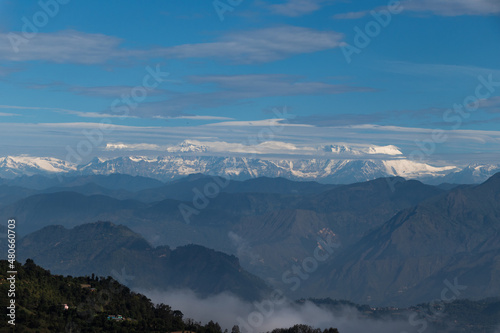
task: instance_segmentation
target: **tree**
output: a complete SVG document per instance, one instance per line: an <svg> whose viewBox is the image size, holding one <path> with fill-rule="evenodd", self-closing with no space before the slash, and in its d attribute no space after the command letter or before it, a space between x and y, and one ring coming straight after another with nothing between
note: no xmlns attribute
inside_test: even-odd
<svg viewBox="0 0 500 333"><path fill-rule="evenodd" d="M176 310L174 311L173 312L173 316L177 318L182 320L183 316L183 313L181 311L177 310Z"/></svg>
<svg viewBox="0 0 500 333"><path fill-rule="evenodd" d="M205 327L207 333L220 333L222 332L221 328L219 324L215 322L215 324L213 321L209 321L209 322Z"/></svg>
<svg viewBox="0 0 500 333"><path fill-rule="evenodd" d="M240 329L238 325L234 325L232 328L231 333L240 333Z"/></svg>

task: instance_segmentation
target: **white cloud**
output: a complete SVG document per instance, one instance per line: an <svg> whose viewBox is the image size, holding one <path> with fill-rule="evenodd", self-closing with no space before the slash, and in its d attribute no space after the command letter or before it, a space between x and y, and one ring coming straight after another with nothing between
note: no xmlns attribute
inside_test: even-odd
<svg viewBox="0 0 500 333"><path fill-rule="evenodd" d="M176 118L180 119L199 120L232 120L235 118L228 117L210 116L205 116L198 115L194 116L181 116Z"/></svg>
<svg viewBox="0 0 500 333"><path fill-rule="evenodd" d="M311 125L296 124L292 124L282 123L287 119L281 119L275 118L273 119L268 119L252 121L231 121L215 123L204 125L210 127L222 126L251 127L267 127L278 128L286 126L314 127Z"/></svg>
<svg viewBox="0 0 500 333"><path fill-rule="evenodd" d="M500 15L500 1L496 0L415 0L401 0L401 6L405 12L429 13L440 16L485 16ZM342 13L337 14L332 17L335 19L356 19L361 18L369 14L370 10L365 10L365 11ZM382 9L385 7L379 7L376 9Z"/></svg>
<svg viewBox="0 0 500 333"><path fill-rule="evenodd" d="M444 64L418 63L399 61L392 61L388 62L382 63L377 67L387 71L402 74L406 74L414 76L417 75L422 76L422 75L438 77L448 76L450 77L469 76L477 79L478 75L488 76L489 75L500 76L500 70L497 69L473 66L454 65Z"/></svg>
<svg viewBox="0 0 500 333"><path fill-rule="evenodd" d="M223 75L191 76L187 78L188 83L197 87L204 89L209 92L170 92L169 99L148 103L142 103L136 108L131 110L131 114L143 118L161 118L165 119L189 117L194 115L186 114L197 110L205 110L212 108L230 105L240 105L244 103L252 103L256 98L283 96L308 96L342 94L352 92L374 92L373 88L355 86L344 84L334 84L325 82L307 81L300 77L296 76L280 74L249 74L247 75ZM192 120L218 120L212 117L203 119L197 116Z"/></svg>
<svg viewBox="0 0 500 333"><path fill-rule="evenodd" d="M138 118L134 116L117 115L109 114L92 112L88 112L65 109L46 107L38 107L18 106L4 105L0 105L0 109L26 110L30 110L49 111L60 113L69 114L84 118ZM14 114L6 114L4 115L16 115Z"/></svg>
<svg viewBox="0 0 500 333"><path fill-rule="evenodd" d="M421 0L417 1L413 0L406 0L401 3L405 10L419 12L430 12L436 15L447 16L459 16L466 15L479 16L500 15L500 1L496 0Z"/></svg>
<svg viewBox="0 0 500 333"><path fill-rule="evenodd" d="M384 146L380 146L369 144L344 143L328 144L294 143L282 141L272 140L265 141L251 140L244 142L209 141L191 140L184 140L182 143L169 146L165 150L172 153L187 152L193 152L207 154L246 154L269 155L309 156L329 158L346 158L350 157L361 158L365 157L374 158L384 157L389 158L396 157L402 154L398 147L392 145Z"/></svg>
<svg viewBox="0 0 500 333"><path fill-rule="evenodd" d="M333 17L335 19L356 19L361 18L367 15L368 13L368 11L361 11L357 12L352 12L335 14Z"/></svg>
<svg viewBox="0 0 500 333"><path fill-rule="evenodd" d="M230 153L233 154L288 154L313 153L318 151L316 148L304 146L297 146L291 143L276 141L268 141L252 143L248 142L235 142L186 140L179 144L170 146L166 150L169 152L198 152L224 154Z"/></svg>
<svg viewBox="0 0 500 333"><path fill-rule="evenodd" d="M105 150L106 143L146 144L165 152L167 148L176 146L184 140L196 141L201 145L219 153L238 152L249 153L249 150L264 155L269 158L279 156L320 156L333 155L318 148L333 144L344 144L360 150L362 154L357 158L363 158L363 147L372 146L387 146L397 144L404 156L419 148L415 142L427 142L432 139L434 129L369 125L326 127L296 124L287 124L283 125L276 120L263 120L254 122L224 122L217 125L181 126L145 126L103 125L97 122L24 124L16 123L0 122L0 142L8 142L13 136L18 139L11 145L0 145L0 155L9 155L30 154L36 156L51 156L64 159L67 154L66 146L75 147L83 140L89 140L87 136L90 132L94 139L102 137L89 159L94 156L127 155L126 150ZM437 164L450 165L466 165L474 159L492 163L498 160L498 145L500 141L500 131L458 130L444 130L447 141L437 144L430 158ZM277 129L273 138L259 138L260 129L273 129ZM370 158L380 159L383 154L369 154Z"/></svg>
<svg viewBox="0 0 500 333"><path fill-rule="evenodd" d="M57 112L69 114L84 118L137 118L136 116L128 115L116 115L104 113L90 112L86 112L78 111L63 109L52 109Z"/></svg>
<svg viewBox="0 0 500 333"><path fill-rule="evenodd" d="M197 120L232 120L235 118L216 116L211 116L193 115L189 116L185 115L187 116L168 117L156 116L153 118L166 119L178 119Z"/></svg>
<svg viewBox="0 0 500 333"><path fill-rule="evenodd" d="M269 9L275 13L281 15L292 17L296 17L311 13L321 9L322 5L326 0L287 0L286 3L269 5Z"/></svg>
<svg viewBox="0 0 500 333"><path fill-rule="evenodd" d="M45 123L35 124L35 126L43 127L48 129L53 128L66 129L64 128L71 129L81 130L86 129L102 129L106 128L106 130L111 131L117 130L119 129L124 130L128 130L136 128L142 130L146 130L153 127L139 127L122 125L110 124L104 121L100 123L94 122L78 122L56 123ZM28 127L32 124L23 124Z"/></svg>
<svg viewBox="0 0 500 333"><path fill-rule="evenodd" d="M4 105L0 105L0 109L8 109L31 110L37 110L44 109L46 108L38 107L32 107L18 106Z"/></svg>
<svg viewBox="0 0 500 333"><path fill-rule="evenodd" d="M101 34L91 34L70 30L53 33L39 33L30 39L24 39L27 41L18 45L18 52L15 51L11 42L14 37L19 38L23 38L21 33L0 33L0 59L11 61L42 61L60 63L69 63L92 64L102 63L114 58L134 55L134 51L126 50L119 50L118 47L122 41L121 39Z"/></svg>
<svg viewBox="0 0 500 333"><path fill-rule="evenodd" d="M143 143L137 144L113 143L107 143L105 149L106 150L111 150L109 151L118 150L147 150L158 151L162 148L159 146L160 145Z"/></svg>
<svg viewBox="0 0 500 333"><path fill-rule="evenodd" d="M336 48L340 46L343 38L343 34L332 31L320 31L308 28L289 26L276 27L249 31L231 33L223 37L217 42L193 44L187 44L156 50L157 54L173 58L205 58L228 59L238 63L259 63L275 61L299 54L311 53Z"/></svg>
<svg viewBox="0 0 500 333"><path fill-rule="evenodd" d="M13 47L11 41L14 35L22 36L18 33L0 33L0 59L10 61L42 61L60 63L97 64L119 59L163 57L170 58L205 58L226 59L240 63L259 63L280 60L294 55L332 49L340 46L343 35L333 31L320 31L308 28L289 26L283 26L249 31L234 32L224 35L216 42L186 44L168 47L162 47L146 50L133 50L120 47L123 41L119 38L100 34L92 34L71 30L62 31L54 33L39 33L20 45L17 53Z"/></svg>
<svg viewBox="0 0 500 333"><path fill-rule="evenodd" d="M483 108L492 113L500 113L500 96L495 96L488 99L482 99L478 101L478 106L479 108Z"/></svg>
<svg viewBox="0 0 500 333"><path fill-rule="evenodd" d="M281 74L256 74L252 75L236 75L202 76L191 77L190 80L195 83L212 83L224 90L224 94L232 93L233 94L237 93L239 97L248 98L272 96L320 95L337 94L351 92L369 92L374 91L374 89L363 87L358 87L340 84L341 85L322 82L313 82L301 81L299 77Z"/></svg>
<svg viewBox="0 0 500 333"><path fill-rule="evenodd" d="M358 129L366 129L379 131L398 132L407 132L425 134L430 135L437 129L431 128L417 128L397 126L385 126L369 124L359 125L349 126L349 128ZM460 136L465 136L469 135L471 139L475 137L488 137L495 141L496 141L496 138L500 138L500 131L478 130L458 129L456 130L443 130L447 135Z"/></svg>
<svg viewBox="0 0 500 333"><path fill-rule="evenodd" d="M66 89L77 94L96 97L111 98L118 98L124 95L130 95L131 91L136 87L132 86L91 86L87 87L81 86L70 86ZM156 89L148 89L147 96L151 96L165 94L167 92Z"/></svg>

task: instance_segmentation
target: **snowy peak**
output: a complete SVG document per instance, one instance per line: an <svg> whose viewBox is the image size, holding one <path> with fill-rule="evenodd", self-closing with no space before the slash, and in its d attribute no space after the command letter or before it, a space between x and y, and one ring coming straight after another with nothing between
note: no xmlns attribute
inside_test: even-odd
<svg viewBox="0 0 500 333"><path fill-rule="evenodd" d="M436 167L423 163L411 161L406 159L396 159L394 160L390 160L380 161L385 168L385 172L389 175L394 176L399 176L405 178L411 178L434 177L442 177L455 170L458 168L454 166Z"/></svg>
<svg viewBox="0 0 500 333"><path fill-rule="evenodd" d="M396 159L343 159L339 156L335 158L293 159L270 159L239 157L188 155L172 154L156 158L140 157L122 157L101 162L97 160L79 168L78 172L82 174L98 174L123 173L135 176L144 176L166 181L198 173L240 180L264 176L269 177L282 177L293 180L312 180L333 183L350 183L364 181L382 177L395 176L418 179L427 178L441 178L456 170L456 166L437 167L400 158Z"/></svg>
<svg viewBox="0 0 500 333"><path fill-rule="evenodd" d="M345 145L332 145L334 144L330 145L324 146L322 150L326 152L329 152L337 154L345 154L343 153L352 154L358 154L361 152L357 151L353 151L353 149Z"/></svg>
<svg viewBox="0 0 500 333"><path fill-rule="evenodd" d="M209 146L205 145L198 141L194 140L186 140L176 146L172 146L167 148L167 152L174 153L197 153L208 152L209 150Z"/></svg>
<svg viewBox="0 0 500 333"><path fill-rule="evenodd" d="M462 169L452 170L455 172L452 172L443 177L443 182L459 184L470 184L479 183L484 181L488 179L492 176L500 171L500 165L490 164L482 164L474 163Z"/></svg>
<svg viewBox="0 0 500 333"><path fill-rule="evenodd" d="M397 155L403 155L403 154L399 149L399 148L393 145L389 145L385 146L373 146L369 147L367 154L381 154L394 156Z"/></svg>
<svg viewBox="0 0 500 333"><path fill-rule="evenodd" d="M317 157L319 152L326 157L330 154L341 155L346 158L350 155L358 157L365 155L385 155L392 156L403 155L399 148L393 145L383 146L338 143L321 146L300 145L287 142L277 141L267 141L243 144L244 143L234 143L219 141L209 141L203 142L195 140L185 140L179 144L167 147L166 151L171 154L194 153L202 154L213 153L218 155L223 154L266 154L290 155L290 158L297 156L311 156L311 158Z"/></svg>
<svg viewBox="0 0 500 333"><path fill-rule="evenodd" d="M207 148L199 145L195 142L184 142L182 153L203 150L206 154L179 154L179 149L174 153L158 157L138 156L127 156L107 159L95 158L87 164L78 166L64 161L49 157L11 156L0 158L0 178L12 178L23 175L50 175L62 173L73 175L107 175L116 173L153 178L166 181L198 173L240 180L264 176L269 177L282 177L293 180L311 180L332 183L350 183L370 180L382 177L396 176L420 180L430 183L481 183L500 170L500 165L471 165L465 168L460 168L453 166L435 166L406 159L399 155L399 149L394 146L376 146L354 147L343 145L326 145L330 151L331 157L313 158L300 157L295 159L249 158L242 155L224 156L206 155ZM366 154L370 152L377 157L372 159L361 156L352 159L341 154ZM278 142L266 142L261 149L272 149L283 146ZM393 155L382 159L380 154ZM292 145L289 149L295 149Z"/></svg>
<svg viewBox="0 0 500 333"><path fill-rule="evenodd" d="M59 159L48 157L33 157L25 155L19 156L9 156L0 158L0 177L10 178L22 175L46 174L65 173L77 170L77 165Z"/></svg>
<svg viewBox="0 0 500 333"><path fill-rule="evenodd" d="M356 156L365 155L372 155L376 154L394 156L399 155L403 155L399 148L393 145L381 146L376 146L372 145L368 146L353 146L341 144L333 144L322 147L321 151L322 150L329 153L340 154L358 155Z"/></svg>

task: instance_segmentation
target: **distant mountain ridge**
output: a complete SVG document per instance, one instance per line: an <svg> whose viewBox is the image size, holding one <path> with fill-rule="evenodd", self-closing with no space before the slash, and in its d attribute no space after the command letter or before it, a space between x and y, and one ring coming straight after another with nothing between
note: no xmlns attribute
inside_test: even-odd
<svg viewBox="0 0 500 333"><path fill-rule="evenodd" d="M476 298L500 295L500 173L497 173L485 182L477 186L460 187L401 211L385 223L375 228L345 251L345 255L321 268L321 272L311 279L311 287L315 290L330 290L330 296L368 302L375 304L386 303L408 304L409 300L419 302L438 297L445 286L444 282L461 285L462 297Z"/></svg>
<svg viewBox="0 0 500 333"><path fill-rule="evenodd" d="M219 177L213 177L200 174L194 174L166 183L150 178L118 174L96 175L74 176L65 175L60 177L54 177L38 175L17 177L13 179L0 179L0 206L8 205L18 200L35 195L70 191L88 196L97 195L102 195L120 200L133 199L143 202L151 202L169 199L184 201L191 201L194 195L193 188L203 188L214 181L222 185L221 192L236 193L253 193L299 194L310 194L319 193L340 186L332 184L322 184L311 181L294 181L283 178L273 178L265 177L253 178L242 181L229 180Z"/></svg>
<svg viewBox="0 0 500 333"><path fill-rule="evenodd" d="M283 279L283 273L315 252L319 239L333 239L342 245L302 285L291 297L332 297L379 305L420 303L438 297L443 289L443 281L468 286L461 297L478 298L497 296L500 291L500 177L498 173L479 185L451 185L435 186L398 177L384 178L346 185L331 185L265 177L243 181L228 181L198 174L164 184L153 180L146 189L131 191L124 189L113 190L99 185L121 188L129 183L134 189L143 179L125 175L97 175L63 179L62 186L30 191L16 185L16 180L4 182L0 187L0 195L14 202L0 206L0 215L19 219L16 232L20 237L38 229L50 247L32 249L32 253L45 253L50 257L50 251L57 250L59 239L50 238L66 229L41 229L56 224L69 228L100 220L123 225L140 234L151 244L182 247L193 243L237 256L245 269L284 291L290 287ZM203 207L195 205L193 197L208 185L226 181L226 186ZM16 179L24 184L37 186L49 183L40 176ZM182 204L199 210L187 222L180 209ZM69 243L73 247L86 232L79 227ZM107 240L126 252L129 243ZM84 253L94 248L91 237L83 248ZM30 248L30 243L23 243L18 253ZM14 189L19 201L8 197ZM105 233L100 232L95 233L99 238ZM133 241L133 247L142 243Z"/></svg>
<svg viewBox="0 0 500 333"><path fill-rule="evenodd" d="M153 247L141 236L124 226L106 222L97 222L78 226L72 229L67 229L61 226L49 226L18 240L20 249L18 255L22 261L31 258L56 274L73 275L89 275L93 272L99 276L111 276L131 288L147 290L190 289L204 296L216 294L227 291L248 300L258 299L269 291L264 282L241 268L236 257L196 245L188 245L172 250L167 246Z"/></svg>
<svg viewBox="0 0 500 333"><path fill-rule="evenodd" d="M383 158L374 159L363 157L356 158L357 151L345 146L331 146L322 148L328 150L331 154L309 159L305 158L291 159L249 158L237 155L230 157L206 155L205 147L200 151L186 151L179 150L164 156L156 157L130 156L107 159L97 158L83 165L72 164L65 161L47 157L12 156L0 158L0 177L9 179L25 175L65 175L70 176L124 174L152 178L162 181L169 181L199 173L238 180L242 180L260 177L283 177L291 180L310 181L318 181L323 183L346 184L394 176L420 180L429 184L450 183L469 184L482 182L496 172L500 171L500 164L486 165L473 164L463 168L452 166L437 167L399 157L397 147L370 147L362 156L377 155L387 156L387 160ZM342 157L344 153L348 153L347 157Z"/></svg>
<svg viewBox="0 0 500 333"><path fill-rule="evenodd" d="M17 217L21 222L16 231L23 235L53 224L59 224L69 228L99 220L105 220L124 225L141 234L154 245L168 244L174 247L194 243L238 256L246 269L264 278L280 278L292 257L299 258L309 255L317 245L317 238L332 234L346 246L358 240L371 228L381 225L402 209L408 208L429 198L444 194L445 190L413 180L407 181L402 178L382 179L342 186L321 184L313 182L295 182L281 178L260 178L243 181L232 181L215 197L211 198L208 206L186 222L179 208L181 204L192 205L194 189L204 189L206 185L216 180L212 177L194 175L162 186L131 193L134 197L126 200L109 196L112 192L82 194L74 191L99 190L97 186L49 188L40 193L29 196L0 208L0 215ZM126 190L117 193L127 195ZM86 176L82 180L93 180Z"/></svg>

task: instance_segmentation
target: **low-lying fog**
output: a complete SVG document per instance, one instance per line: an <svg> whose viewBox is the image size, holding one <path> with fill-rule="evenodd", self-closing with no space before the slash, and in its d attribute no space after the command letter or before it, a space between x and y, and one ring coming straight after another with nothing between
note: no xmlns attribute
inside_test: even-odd
<svg viewBox="0 0 500 333"><path fill-rule="evenodd" d="M333 327L339 329L340 333L357 333L362 332L379 333L400 333L423 332L434 333L424 319L410 319L410 314L404 316L401 321L389 320L376 320L368 318L354 308L346 306L339 312L334 313L326 308L320 307L310 302L298 304L282 299L278 304L269 300L252 303L244 301L233 295L224 293L206 298L200 298L191 291L187 290L178 290L169 292L163 292L139 291L148 297L155 303L162 303L170 305L172 309L179 310L184 314L184 319L190 318L205 324L211 320L218 322L222 328L231 331L232 325L239 325L241 333L266 332L271 331L276 328L288 328L298 324L303 324L322 329Z"/></svg>

